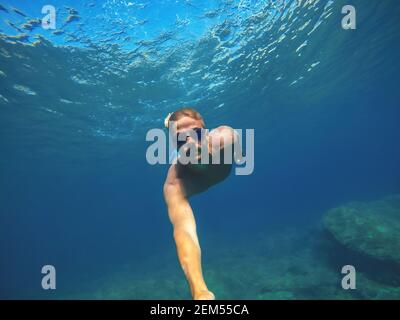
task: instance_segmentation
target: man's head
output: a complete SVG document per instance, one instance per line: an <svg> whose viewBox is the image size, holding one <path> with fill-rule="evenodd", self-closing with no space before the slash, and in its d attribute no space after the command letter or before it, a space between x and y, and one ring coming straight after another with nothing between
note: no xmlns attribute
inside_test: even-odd
<svg viewBox="0 0 400 320"><path fill-rule="evenodd" d="M205 128L205 124L201 114L192 108L181 108L172 113L169 114L165 120L165 124L166 128L169 128L171 120L172 121L176 122L177 128L178 131L183 129L187 129L200 127L201 128Z"/></svg>
<svg viewBox="0 0 400 320"><path fill-rule="evenodd" d="M169 129L174 141L179 143L176 146L178 150L183 146L186 146L179 151L187 153L190 144L194 144L196 146L199 153L201 152L201 138L202 130L200 130L205 128L205 124L203 119L199 112L192 108L183 108L178 110L177 110L171 114L169 114L165 120L165 126ZM179 134L179 140L177 138Z"/></svg>

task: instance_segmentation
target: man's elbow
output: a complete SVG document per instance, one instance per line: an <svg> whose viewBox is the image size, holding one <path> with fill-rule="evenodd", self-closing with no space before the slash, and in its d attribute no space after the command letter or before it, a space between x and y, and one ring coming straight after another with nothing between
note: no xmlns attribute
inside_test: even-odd
<svg viewBox="0 0 400 320"><path fill-rule="evenodd" d="M172 182L165 182L163 186L163 191L164 199L167 205L170 203L171 203L172 199L175 199L179 192L179 190L176 184Z"/></svg>
<svg viewBox="0 0 400 320"><path fill-rule="evenodd" d="M173 188L172 184L168 182L165 182L163 186L163 195L166 202L172 192L172 188Z"/></svg>

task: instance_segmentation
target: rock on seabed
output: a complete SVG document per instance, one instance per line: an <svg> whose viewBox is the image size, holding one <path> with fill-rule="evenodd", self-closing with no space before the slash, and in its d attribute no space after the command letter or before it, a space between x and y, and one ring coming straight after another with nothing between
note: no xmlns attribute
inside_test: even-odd
<svg viewBox="0 0 400 320"><path fill-rule="evenodd" d="M394 262L400 264L400 195L392 195L384 198L378 201L370 202L352 202L347 204L330 210L324 215L323 222L325 227L339 243L348 248L376 259Z"/></svg>

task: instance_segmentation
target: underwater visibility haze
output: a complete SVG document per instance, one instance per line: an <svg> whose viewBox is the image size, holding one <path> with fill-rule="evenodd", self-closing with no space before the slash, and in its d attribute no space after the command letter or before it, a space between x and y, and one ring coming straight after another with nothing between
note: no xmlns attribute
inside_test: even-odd
<svg viewBox="0 0 400 320"><path fill-rule="evenodd" d="M244 176L234 175L191 200L202 250L204 278L217 299L400 299L400 89L400 2L395 0L214 0L206 1L184 0L60 0L42 1L2 0L0 8L0 299L190 299L190 292L178 261L171 226L163 198L163 187L168 165L150 165L146 160L146 133L152 128L162 128L166 114L182 107L193 107L201 113L208 129L226 125L239 129L255 129L254 173ZM54 265L57 273L57 290L42 290L43 265ZM341 284L344 265L353 265L357 273L357 290L344 290ZM52 5L56 11L55 30L42 27L42 7ZM356 11L356 29L343 29L344 5L352 5Z"/></svg>

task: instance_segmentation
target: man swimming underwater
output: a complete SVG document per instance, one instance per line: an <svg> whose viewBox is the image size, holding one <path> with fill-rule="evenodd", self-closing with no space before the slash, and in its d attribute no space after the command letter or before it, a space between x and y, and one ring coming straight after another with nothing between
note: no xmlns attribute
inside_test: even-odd
<svg viewBox="0 0 400 320"><path fill-rule="evenodd" d="M163 188L165 201L167 206L169 217L173 225L173 233L178 255L179 261L189 284L193 300L212 300L216 297L208 289L203 277L201 265L201 251L197 235L195 218L188 199L194 195L205 191L210 187L226 179L231 171L232 163L223 163L223 150L229 150L238 140L237 135L231 127L221 126L209 132L205 130L205 124L201 115L195 110L191 108L183 108L169 114L165 121L165 126L170 129L174 142L178 141L176 147L178 154L178 161L170 166ZM198 154L196 156L199 161L201 152L204 148L208 149L206 154L210 160L210 164L180 163L179 157L186 154L191 150L197 150ZM211 164L213 159L219 153L222 164Z"/></svg>

